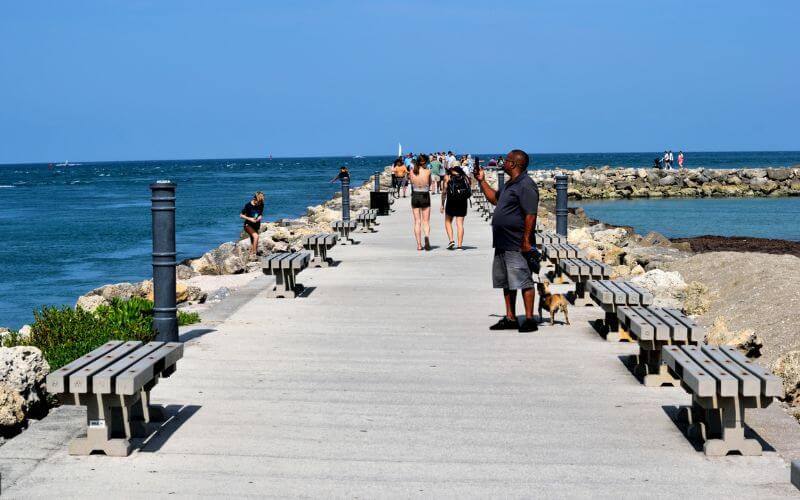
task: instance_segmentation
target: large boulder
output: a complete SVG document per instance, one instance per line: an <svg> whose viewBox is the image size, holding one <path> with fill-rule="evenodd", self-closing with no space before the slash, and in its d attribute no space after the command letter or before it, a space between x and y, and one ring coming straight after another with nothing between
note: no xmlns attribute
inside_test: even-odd
<svg viewBox="0 0 800 500"><path fill-rule="evenodd" d="M683 305L682 310L689 315L699 315L703 314L709 310L711 305L712 294L707 285L698 281L692 281L687 286L683 293L682 300Z"/></svg>
<svg viewBox="0 0 800 500"><path fill-rule="evenodd" d="M763 346L763 341L757 336L753 330L746 329L736 332L729 330L726 320L722 316L718 316L706 331L705 342L710 345L727 345L735 347L748 357L758 357L761 355L760 351Z"/></svg>
<svg viewBox="0 0 800 500"><path fill-rule="evenodd" d="M671 175L667 175L659 180L658 183L659 185L664 186L674 185L676 183L676 179L675 177Z"/></svg>
<svg viewBox="0 0 800 500"><path fill-rule="evenodd" d="M239 244L232 242L226 242L215 249L205 254L201 257L190 262L190 267L196 272L203 275L214 275L237 274L244 272L246 268L247 260L247 253Z"/></svg>
<svg viewBox="0 0 800 500"><path fill-rule="evenodd" d="M783 381L784 389L786 393L786 399L795 405L800 404L800 350L794 350L784 354L773 363L772 370L774 374L780 377Z"/></svg>
<svg viewBox="0 0 800 500"><path fill-rule="evenodd" d="M593 239L601 243L611 245L619 246L629 233L623 228L613 228L599 231L593 233Z"/></svg>
<svg viewBox="0 0 800 500"><path fill-rule="evenodd" d="M76 308L81 308L85 310L90 312L94 312L97 308L103 305L108 305L111 303L104 298L104 297L100 295L95 295L90 294L79 297L76 303Z"/></svg>
<svg viewBox="0 0 800 500"><path fill-rule="evenodd" d="M24 401L20 394L4 383L0 382L0 429L17 427L23 423L25 419L25 412L26 406Z"/></svg>
<svg viewBox="0 0 800 500"><path fill-rule="evenodd" d="M768 178L774 181L784 181L788 179L792 176L792 170L785 168L768 168L766 174Z"/></svg>
<svg viewBox="0 0 800 500"><path fill-rule="evenodd" d="M632 282L650 291L654 296L654 306L661 307L669 307L680 308L683 293L687 286L679 272L669 272L658 269L653 269L643 274L630 279Z"/></svg>
<svg viewBox="0 0 800 500"><path fill-rule="evenodd" d="M7 388L7 390L15 392L23 402L22 410L25 414L44 403L45 385L45 380L50 368L39 349L31 346L16 346L11 348L0 347L0 384ZM4 399L11 404L17 399L8 396ZM8 415L17 412L8 410Z"/></svg>

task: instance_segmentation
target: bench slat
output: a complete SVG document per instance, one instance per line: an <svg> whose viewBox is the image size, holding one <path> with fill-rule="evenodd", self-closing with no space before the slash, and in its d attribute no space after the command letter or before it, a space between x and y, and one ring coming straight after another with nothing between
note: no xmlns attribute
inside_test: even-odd
<svg viewBox="0 0 800 500"><path fill-rule="evenodd" d="M617 308L617 316L621 323L626 326L630 323L629 331L639 339L644 340L653 340L655 332L655 327L640 314L644 311L640 308L636 308L627 306L621 306Z"/></svg>
<svg viewBox="0 0 800 500"><path fill-rule="evenodd" d="M142 346L115 362L92 377L92 392L96 394L110 394L114 392L114 382L116 377L122 372L143 358L164 345L164 342L153 341Z"/></svg>
<svg viewBox="0 0 800 500"><path fill-rule="evenodd" d="M106 343L94 350L51 373L47 376L46 381L47 391L52 394L58 394L67 392L68 379L69 375L79 369L123 344L123 341L111 341Z"/></svg>
<svg viewBox="0 0 800 500"><path fill-rule="evenodd" d="M661 308L655 307L648 307L648 309L651 313L668 326L669 332L668 334L670 339L675 341L684 342L688 340L688 330L685 325L680 322Z"/></svg>
<svg viewBox="0 0 800 500"><path fill-rule="evenodd" d="M716 391L716 380L710 375L699 365L677 346L668 345L662 348L662 359L695 394L701 397L707 397L714 396Z"/></svg>
<svg viewBox="0 0 800 500"><path fill-rule="evenodd" d="M735 348L731 346L720 346L720 350L729 358L740 366L744 368L759 379L760 384L761 394L766 397L784 397L784 389L781 379L770 372L759 364L747 358Z"/></svg>
<svg viewBox="0 0 800 500"><path fill-rule="evenodd" d="M69 378L69 392L74 393L87 393L92 392L92 378L95 374L138 348L143 344L139 341L129 341L119 346L115 349L107 353L73 373Z"/></svg>
<svg viewBox="0 0 800 500"><path fill-rule="evenodd" d="M669 314L685 326L688 330L690 343L700 343L704 341L705 335L705 329L696 323L691 319L678 310L673 308L664 308L664 311Z"/></svg>
<svg viewBox="0 0 800 500"><path fill-rule="evenodd" d="M142 387L159 373L165 369L171 366L182 357L183 349L183 344L178 342L169 342L146 356L123 372L118 375L116 379L116 390L117 394L128 395L133 395L140 391Z"/></svg>
<svg viewBox="0 0 800 500"><path fill-rule="evenodd" d="M704 354L710 358L737 380L738 392L743 396L759 396L761 385L760 380L743 367L730 358L716 346L703 345L701 349Z"/></svg>
<svg viewBox="0 0 800 500"><path fill-rule="evenodd" d="M715 381L716 391L720 396L727 397L731 397L736 396L739 392L739 380L735 377L724 367L715 362L715 360L710 357L698 346L683 346L682 350L687 356L691 357L693 361L702 367Z"/></svg>

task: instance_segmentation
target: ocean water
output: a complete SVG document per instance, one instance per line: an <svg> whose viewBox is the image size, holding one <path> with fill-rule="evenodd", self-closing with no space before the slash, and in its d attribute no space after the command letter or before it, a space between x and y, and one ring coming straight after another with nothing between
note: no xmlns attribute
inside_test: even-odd
<svg viewBox="0 0 800 500"><path fill-rule="evenodd" d="M255 190L263 190L267 196L265 218L269 220L303 215L306 207L326 201L339 189L339 185L329 183L340 165L349 165L354 185L360 185L375 171L390 163L393 157L362 158L302 158L119 162L99 162L63 167L45 164L0 165L0 325L16 328L32 320L32 310L42 305L74 304L78 296L106 283L143 280L151 276L150 254L151 250L149 184L158 179L169 179L177 182L177 247L179 259L198 256L225 241L236 240L241 228L239 211ZM650 166L657 153L582 154L534 154L532 168L556 168L574 169L589 166ZM800 163L800 152L770 152L766 153L686 153L687 166L703 166L713 168L736 168L754 166L786 166ZM778 227L767 237L782 237L784 228ZM749 217L754 220L771 214L750 212ZM725 227L718 223L714 234L720 234Z"/></svg>
<svg viewBox="0 0 800 500"><path fill-rule="evenodd" d="M583 207L588 216L616 225L632 226L641 235L654 230L670 238L710 235L757 237L800 241L800 197L781 198L731 198L599 200L570 201L570 205Z"/></svg>

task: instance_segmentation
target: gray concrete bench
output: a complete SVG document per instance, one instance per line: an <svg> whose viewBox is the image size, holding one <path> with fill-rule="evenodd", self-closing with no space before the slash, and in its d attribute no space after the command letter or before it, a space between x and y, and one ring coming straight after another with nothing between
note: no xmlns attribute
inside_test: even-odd
<svg viewBox="0 0 800 500"><path fill-rule="evenodd" d="M356 218L356 222L361 225L361 232L375 232L374 226L377 225L377 217L378 211L375 209L363 209L357 214Z"/></svg>
<svg viewBox="0 0 800 500"><path fill-rule="evenodd" d="M587 289L592 300L605 311L604 325L606 330L606 340L614 342L622 340L633 341L628 332L619 328L619 322L617 316L617 307L622 306L648 306L653 304L654 297L650 292L628 281L595 280L588 283Z"/></svg>
<svg viewBox="0 0 800 500"><path fill-rule="evenodd" d="M275 276L276 282L274 286L268 293L268 297L279 298L294 298L303 287L297 284L296 277L303 269L307 268L311 260L310 253L305 251L291 253L289 252L274 253L262 258L262 271L266 274Z"/></svg>
<svg viewBox="0 0 800 500"><path fill-rule="evenodd" d="M334 231L336 231L339 237L339 244L346 245L354 242L353 238L351 237L351 233L357 229L358 225L357 221L351 220L346 221L342 220L332 222L332 227Z"/></svg>
<svg viewBox="0 0 800 500"><path fill-rule="evenodd" d="M150 404L150 393L161 377L168 377L175 371L177 361L183 356L183 343L150 342L145 345L138 341L125 342L111 341L48 375L46 381L48 394L56 395L62 404L87 406L87 435L73 440L69 446L69 454L74 455L88 455L94 452L102 452L110 456L129 456L131 449L130 439L134 437L142 438L148 435L147 423L163 421L162 409Z"/></svg>
<svg viewBox="0 0 800 500"><path fill-rule="evenodd" d="M568 243L567 237L553 232L540 230L535 232L535 241L537 248L542 249L543 245L565 244Z"/></svg>
<svg viewBox="0 0 800 500"><path fill-rule="evenodd" d="M306 236L303 240L303 246L308 250L313 251L314 256L308 264L312 267L327 267L332 263L332 259L327 256L328 250L335 246L338 239L338 235L331 233L322 233Z"/></svg>
<svg viewBox="0 0 800 500"><path fill-rule="evenodd" d="M557 271L560 274L568 278L576 284L576 288L574 297L574 301L577 305L579 302L584 304L589 300L586 293L586 287L589 281L608 279L611 273L611 268L606 264L598 260L585 258L567 258L559 260Z"/></svg>
<svg viewBox="0 0 800 500"><path fill-rule="evenodd" d="M666 384L675 386L679 385L679 380L672 376L661 358L662 347L668 345L696 345L704 341L705 330L680 311L672 308L619 306L616 311L620 330L625 332L639 343L639 351L634 369L636 375L643 378L644 386L654 387Z"/></svg>
<svg viewBox="0 0 800 500"><path fill-rule="evenodd" d="M575 245L567 243L555 243L551 244L542 244L542 253L543 257L551 262L557 268L560 260L565 259L585 258L583 251Z"/></svg>
<svg viewBox="0 0 800 500"><path fill-rule="evenodd" d="M760 443L755 439L744 438L745 408L764 408L770 405L774 397L784 397L783 386L781 380L753 361L745 357L732 346L703 346L664 346L662 354L663 360L685 388L692 396L692 406L683 409L681 417L689 423L688 435L700 437L704 442L704 453L709 456L723 456L735 450L744 455L759 455L763 452Z"/></svg>

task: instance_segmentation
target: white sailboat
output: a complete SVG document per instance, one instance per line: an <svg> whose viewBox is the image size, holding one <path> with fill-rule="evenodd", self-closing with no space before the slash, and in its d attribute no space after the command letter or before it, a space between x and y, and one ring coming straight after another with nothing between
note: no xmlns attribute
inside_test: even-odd
<svg viewBox="0 0 800 500"><path fill-rule="evenodd" d="M400 157L402 157L402 146L399 142L398 145L398 152L397 156Z"/></svg>

